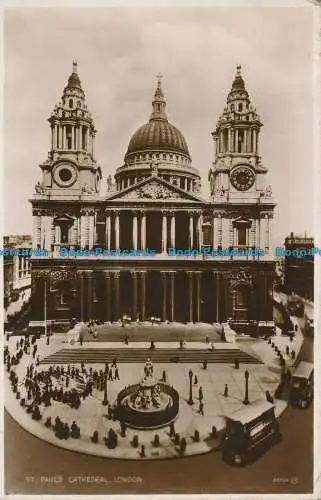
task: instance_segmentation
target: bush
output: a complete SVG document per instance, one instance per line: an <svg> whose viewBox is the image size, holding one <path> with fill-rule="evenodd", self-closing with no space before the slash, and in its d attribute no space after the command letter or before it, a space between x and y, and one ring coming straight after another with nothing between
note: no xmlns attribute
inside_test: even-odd
<svg viewBox="0 0 321 500"><path fill-rule="evenodd" d="M200 440L200 435L198 430L195 430L194 433L194 440L195 442L199 442Z"/></svg>
<svg viewBox="0 0 321 500"><path fill-rule="evenodd" d="M186 451L186 439L184 438L182 438L180 442L180 452L183 453Z"/></svg>
<svg viewBox="0 0 321 500"><path fill-rule="evenodd" d="M138 435L134 435L131 443L134 448L137 448L139 443Z"/></svg>

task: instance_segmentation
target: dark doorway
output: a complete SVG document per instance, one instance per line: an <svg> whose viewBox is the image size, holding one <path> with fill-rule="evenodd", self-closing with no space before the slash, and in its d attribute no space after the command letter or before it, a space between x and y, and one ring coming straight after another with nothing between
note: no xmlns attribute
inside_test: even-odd
<svg viewBox="0 0 321 500"><path fill-rule="evenodd" d="M162 217L161 213L157 212L147 212L146 229L146 247L152 250L156 250L157 253L161 253L162 249Z"/></svg>
<svg viewBox="0 0 321 500"><path fill-rule="evenodd" d="M163 290L161 276L160 272L156 271L151 271L147 273L146 288L146 317L149 318L153 316L161 318L162 316L162 306Z"/></svg>
<svg viewBox="0 0 321 500"><path fill-rule="evenodd" d="M201 286L201 293L200 316L200 320L207 323L211 323L215 321L216 317L216 294L214 278L213 273L209 271L202 273Z"/></svg>
<svg viewBox="0 0 321 500"><path fill-rule="evenodd" d="M176 224L175 231L176 229L175 241L175 245L176 249L188 249L189 247L189 216L187 212L180 212L176 213Z"/></svg>
<svg viewBox="0 0 321 500"><path fill-rule="evenodd" d="M132 306L132 284L131 275L129 271L125 271L120 273L120 315L126 315L131 316Z"/></svg>
<svg viewBox="0 0 321 500"><path fill-rule="evenodd" d="M185 272L177 272L175 275L175 306L174 319L179 322L186 323L189 321L189 290L188 277Z"/></svg>
<svg viewBox="0 0 321 500"><path fill-rule="evenodd" d="M128 249L132 249L133 246L132 241L133 226L132 222L132 218L129 212L123 212L125 213L121 213L119 217L120 221L120 248L128 250Z"/></svg>

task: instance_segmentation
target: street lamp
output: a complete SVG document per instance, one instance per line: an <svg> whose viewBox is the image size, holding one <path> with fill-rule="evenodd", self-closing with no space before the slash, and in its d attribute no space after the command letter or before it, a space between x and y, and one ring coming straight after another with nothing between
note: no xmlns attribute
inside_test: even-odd
<svg viewBox="0 0 321 500"><path fill-rule="evenodd" d="M103 403L102 403L105 407L108 403L107 394L107 380L109 368L107 362L105 366L104 379L104 396Z"/></svg>
<svg viewBox="0 0 321 500"><path fill-rule="evenodd" d="M193 372L190 368L189 373L189 380L190 384L189 389L189 398L188 403L189 405L193 405L192 392L192 382L193 376Z"/></svg>
<svg viewBox="0 0 321 500"><path fill-rule="evenodd" d="M245 397L243 403L244 404L246 405L249 404L248 391L248 384L249 374L248 370L246 370L244 375L245 377Z"/></svg>

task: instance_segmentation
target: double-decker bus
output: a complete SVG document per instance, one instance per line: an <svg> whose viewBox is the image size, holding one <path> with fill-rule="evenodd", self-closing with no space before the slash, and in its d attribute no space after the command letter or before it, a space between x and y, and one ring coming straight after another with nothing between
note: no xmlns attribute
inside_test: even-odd
<svg viewBox="0 0 321 500"><path fill-rule="evenodd" d="M245 465L249 462L260 456L269 448L280 441L282 437L279 428L279 424L276 418L274 405L269 402L260 400L255 401L244 407L236 411L226 418L226 426L225 433L222 440L222 457L224 461L232 465Z"/></svg>

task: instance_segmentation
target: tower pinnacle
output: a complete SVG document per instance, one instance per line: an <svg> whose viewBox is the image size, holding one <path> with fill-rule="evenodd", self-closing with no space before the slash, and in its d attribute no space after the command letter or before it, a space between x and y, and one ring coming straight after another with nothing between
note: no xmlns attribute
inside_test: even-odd
<svg viewBox="0 0 321 500"><path fill-rule="evenodd" d="M74 73L78 74L77 73L77 68L78 64L76 60L73 60L73 66L72 64L73 72Z"/></svg>
<svg viewBox="0 0 321 500"><path fill-rule="evenodd" d="M153 107L153 111L151 117L151 119L165 119L166 121L167 117L165 111L166 103L161 85L162 80L163 76L160 72L156 75L157 81L157 87L154 95L154 99L152 103Z"/></svg>

